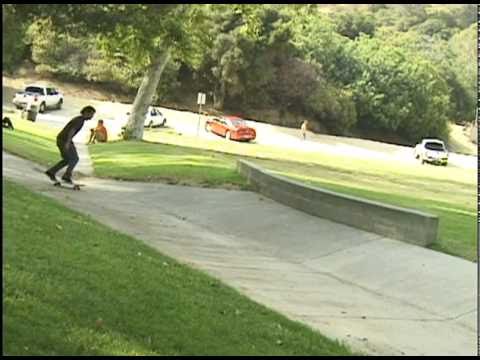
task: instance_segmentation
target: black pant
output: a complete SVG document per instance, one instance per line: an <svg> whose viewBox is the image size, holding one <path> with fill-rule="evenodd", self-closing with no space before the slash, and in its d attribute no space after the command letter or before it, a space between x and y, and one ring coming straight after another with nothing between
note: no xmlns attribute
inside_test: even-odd
<svg viewBox="0 0 480 360"><path fill-rule="evenodd" d="M78 163L79 159L76 149L72 141L71 143L65 144L57 143L58 148L59 148L62 159L58 163L48 170L50 174L54 175L60 170L64 167L68 165L67 169L64 175L67 178L71 178L73 170L77 163ZM67 145L69 146L67 150Z"/></svg>

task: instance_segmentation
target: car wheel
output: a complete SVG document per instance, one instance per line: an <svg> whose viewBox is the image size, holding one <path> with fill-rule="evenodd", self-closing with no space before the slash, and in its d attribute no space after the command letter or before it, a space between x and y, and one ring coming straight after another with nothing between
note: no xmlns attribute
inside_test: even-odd
<svg viewBox="0 0 480 360"><path fill-rule="evenodd" d="M56 108L57 110L61 110L63 103L63 99L60 99L58 103L57 104Z"/></svg>
<svg viewBox="0 0 480 360"><path fill-rule="evenodd" d="M231 140L231 135L230 131L227 131L225 135L225 137L227 140Z"/></svg>
<svg viewBox="0 0 480 360"><path fill-rule="evenodd" d="M39 109L39 113L44 113L46 110L46 105L43 101L40 105Z"/></svg>

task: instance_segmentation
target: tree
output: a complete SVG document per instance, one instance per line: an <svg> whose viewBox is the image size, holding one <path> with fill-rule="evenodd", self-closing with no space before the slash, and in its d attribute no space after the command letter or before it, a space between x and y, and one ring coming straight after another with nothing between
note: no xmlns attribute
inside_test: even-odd
<svg viewBox="0 0 480 360"><path fill-rule="evenodd" d="M50 19L54 27L71 36L88 35L96 37L100 42L104 51L112 57L119 56L139 64L145 69L145 74L134 102L132 111L126 127L125 140L141 140L143 136L143 127L144 119L157 87L163 70L173 54L185 54L191 49L188 34L194 31L194 24L197 19L195 6L176 4L90 4L86 5L54 4L15 4L15 10L22 14L24 18L33 19Z"/></svg>
<svg viewBox="0 0 480 360"><path fill-rule="evenodd" d="M461 107L459 107L456 115L458 120L475 121L475 115L477 90L477 25L473 24L468 28L453 36L449 42L448 46L454 57L452 64L452 68L461 87L458 89L464 102Z"/></svg>
<svg viewBox="0 0 480 360"><path fill-rule="evenodd" d="M85 69L89 55L94 44L91 38L87 37L75 37L55 30L50 18L43 18L35 21L29 26L26 32L25 40L31 47L31 58L34 63L39 65L35 68L39 72L47 72L56 74L65 75L71 78L80 78L86 75Z"/></svg>
<svg viewBox="0 0 480 360"><path fill-rule="evenodd" d="M225 98L229 95L234 96L243 92L242 85L239 73L246 65L243 52L239 45L236 36L229 34L222 34L217 37L212 50L213 56L219 60L217 64L211 69L213 75L216 80L216 85L214 91L214 106L219 109L223 109Z"/></svg>
<svg viewBox="0 0 480 360"><path fill-rule="evenodd" d="M471 109L475 107L475 33L473 12L475 5L391 5L379 4L355 7L354 13L345 6L308 4L209 4L205 5L177 4L4 4L4 50L8 49L7 62L14 64L27 54L31 43L31 56L40 69L91 81L110 81L137 94L125 134L127 139L142 139L144 115L153 98L179 102L184 106L192 106L197 91L204 91L214 96L216 109L248 114L267 113L280 119L280 123L296 122L296 118L306 116L339 135L357 125L367 130L374 129L391 133L400 133L412 140L416 135L412 132L443 134L446 117L471 120ZM17 28L28 29L27 36L16 39Z"/></svg>
<svg viewBox="0 0 480 360"><path fill-rule="evenodd" d="M361 34L373 35L375 31L375 24L374 17L369 12L357 10L351 10L347 11L338 13L333 13L335 14L333 18L335 25L336 32L351 39L355 39L357 37Z"/></svg>
<svg viewBox="0 0 480 360"><path fill-rule="evenodd" d="M381 130L388 133L399 133L412 143L425 136L436 136L445 138L448 136L447 125L449 106L449 94L447 85L442 76L434 65L421 57L406 53L400 48L386 44L378 39L370 39L366 37L360 37L356 49L355 54L362 69L362 74L353 86L359 123L364 128Z"/></svg>
<svg viewBox="0 0 480 360"><path fill-rule="evenodd" d="M449 36L442 38L437 35L445 33L439 29L447 29L445 24L431 35L419 33L420 27L415 27L408 32L399 34L395 32L383 33L381 37L382 41L396 47L403 49L407 57L411 58L421 56L435 66L447 84L448 91L450 95L450 103L448 115L450 120L461 121L473 121L475 117L476 81L477 76L476 51L476 24L472 24L469 28L457 33L453 37ZM428 20L422 24L429 24Z"/></svg>
<svg viewBox="0 0 480 360"><path fill-rule="evenodd" d="M321 80L315 84L315 88L305 99L306 106L308 110L307 114L323 125L335 135L343 135L348 133L350 129L356 125L357 117L353 95L351 90L336 87L324 80Z"/></svg>
<svg viewBox="0 0 480 360"><path fill-rule="evenodd" d="M173 52L182 52L186 46L186 33L191 24L189 8L183 4L178 6L151 4L147 5L143 4L133 5L116 6L114 15L120 20L114 27L100 32L100 36L104 39L104 48L112 54L120 55L132 59L145 67L145 74L141 83L134 101L132 110L125 128L124 140L139 140L143 139L144 120L152 101L163 71Z"/></svg>
<svg viewBox="0 0 480 360"><path fill-rule="evenodd" d="M291 43L297 48L303 59L309 63L313 63L320 64L324 75L329 80L345 86L351 84L358 75L358 68L352 55L353 43L350 39L337 33L335 24L329 17L316 13L310 13L309 8L299 8L296 13L291 14L292 20L289 25L291 29L292 35Z"/></svg>
<svg viewBox="0 0 480 360"><path fill-rule="evenodd" d="M2 45L3 55L2 63L5 70L14 70L16 66L24 60L28 52L28 48L23 40L26 28L26 26L17 10L13 4L2 4L2 25L3 41Z"/></svg>

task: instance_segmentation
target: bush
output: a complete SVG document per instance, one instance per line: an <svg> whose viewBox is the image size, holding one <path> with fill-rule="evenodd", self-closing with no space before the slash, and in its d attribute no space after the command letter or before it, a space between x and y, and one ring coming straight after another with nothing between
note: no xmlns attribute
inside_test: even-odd
<svg viewBox="0 0 480 360"><path fill-rule="evenodd" d="M3 42L2 44L3 56L2 60L3 70L10 71L16 70L18 66L20 66L22 62L28 58L29 50L24 38L26 27L20 20L15 12L13 6L9 4L3 6Z"/></svg>
<svg viewBox="0 0 480 360"><path fill-rule="evenodd" d="M315 90L306 100L306 105L308 110L308 114L328 128L334 135L344 135L356 124L357 118L355 105L351 91L343 89L339 89L325 82L317 85Z"/></svg>
<svg viewBox="0 0 480 360"><path fill-rule="evenodd" d="M450 108L448 87L441 75L429 61L411 55L407 56L402 49L391 46L378 40L362 37L357 45L356 56L362 68L362 75L353 85L360 127L366 129L382 130L388 133L399 133L406 137L408 141L414 142L425 136L447 137L447 117Z"/></svg>

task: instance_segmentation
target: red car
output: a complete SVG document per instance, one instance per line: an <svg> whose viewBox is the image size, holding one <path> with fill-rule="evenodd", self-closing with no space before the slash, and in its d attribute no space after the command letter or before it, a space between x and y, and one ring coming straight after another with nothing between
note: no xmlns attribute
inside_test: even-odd
<svg viewBox="0 0 480 360"><path fill-rule="evenodd" d="M256 131L252 128L247 125L246 121L238 117L232 116L225 116L221 117L211 117L206 121L205 125L205 129L207 132L211 132L224 137L229 140L248 141L254 140L256 137Z"/></svg>

